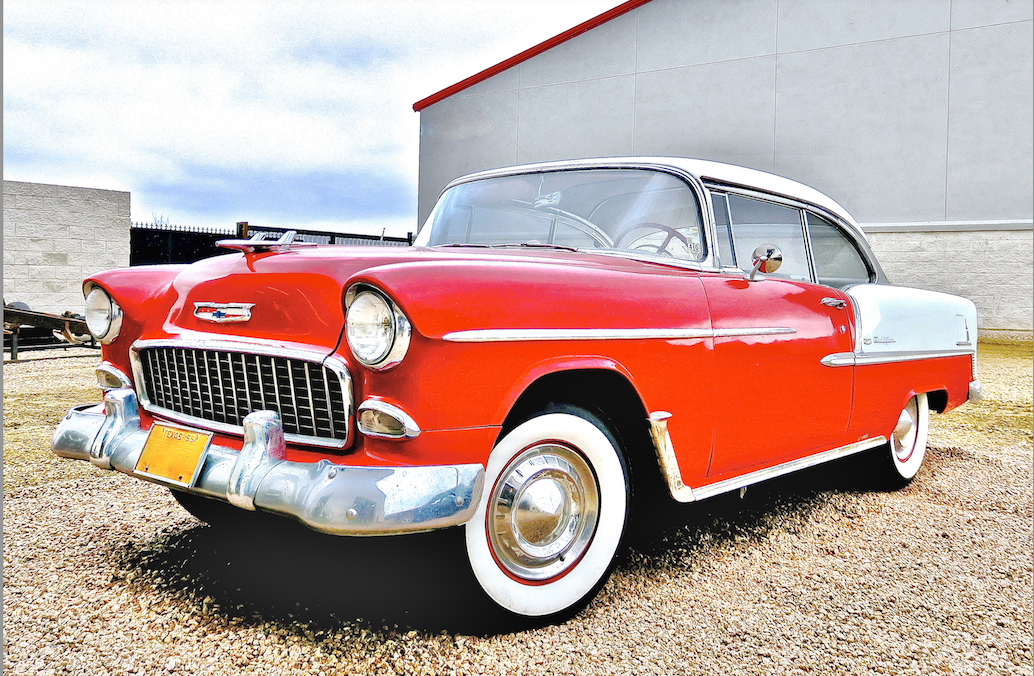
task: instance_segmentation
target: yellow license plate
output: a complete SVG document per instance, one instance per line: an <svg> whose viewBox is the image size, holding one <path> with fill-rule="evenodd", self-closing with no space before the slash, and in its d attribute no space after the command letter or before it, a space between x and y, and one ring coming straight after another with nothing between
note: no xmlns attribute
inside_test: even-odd
<svg viewBox="0 0 1034 676"><path fill-rule="evenodd" d="M213 435L211 432L205 432L162 423L153 423L146 443L135 468L135 473L178 486L191 487L196 479Z"/></svg>

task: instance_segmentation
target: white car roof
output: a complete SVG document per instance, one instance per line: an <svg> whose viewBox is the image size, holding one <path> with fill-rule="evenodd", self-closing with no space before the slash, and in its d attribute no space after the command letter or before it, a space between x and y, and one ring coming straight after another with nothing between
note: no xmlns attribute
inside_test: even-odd
<svg viewBox="0 0 1034 676"><path fill-rule="evenodd" d="M575 168L589 168L597 166L644 165L655 165L668 166L685 171L704 181L735 185L784 196L820 207L837 216L853 227L859 236L867 239L855 220L844 207L822 192L797 181L766 172L736 165L713 161L689 158L644 156L640 157L611 157L571 160L521 165L484 171L466 175L455 180L450 185L476 179L509 174Z"/></svg>

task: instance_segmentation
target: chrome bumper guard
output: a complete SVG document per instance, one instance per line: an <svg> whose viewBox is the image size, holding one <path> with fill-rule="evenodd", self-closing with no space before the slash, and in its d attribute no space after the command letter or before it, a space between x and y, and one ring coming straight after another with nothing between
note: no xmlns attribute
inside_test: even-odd
<svg viewBox="0 0 1034 676"><path fill-rule="evenodd" d="M295 518L314 530L335 535L376 535L425 531L463 524L474 516L483 489L485 469L479 464L438 466L374 467L339 465L324 459L314 463L286 462L283 429L274 411L256 411L244 418L245 444L240 451L212 443L197 478L189 492L224 501L246 510L270 511ZM135 392L129 388L109 390L105 395L103 416L93 404L73 407L56 429L51 448L58 456L89 461L102 469L111 469L151 481L134 471L149 432L141 428Z"/></svg>
<svg viewBox="0 0 1034 676"><path fill-rule="evenodd" d="M978 401L983 398L982 385L980 381L972 381L969 386L968 401Z"/></svg>

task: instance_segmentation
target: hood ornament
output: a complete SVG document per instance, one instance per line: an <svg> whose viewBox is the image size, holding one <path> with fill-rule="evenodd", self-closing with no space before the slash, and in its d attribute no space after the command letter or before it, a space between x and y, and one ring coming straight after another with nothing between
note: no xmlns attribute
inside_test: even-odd
<svg viewBox="0 0 1034 676"><path fill-rule="evenodd" d="M194 302L194 316L201 320L216 323L236 323L249 321L251 317L251 308L255 305L251 303L228 303Z"/></svg>
<svg viewBox="0 0 1034 676"><path fill-rule="evenodd" d="M282 252L289 251L292 247L305 246L316 246L313 242L294 241L297 233L295 230L289 230L277 239L266 239L266 232L256 232L250 239L232 239L218 240L215 246L240 250L246 253L269 251Z"/></svg>

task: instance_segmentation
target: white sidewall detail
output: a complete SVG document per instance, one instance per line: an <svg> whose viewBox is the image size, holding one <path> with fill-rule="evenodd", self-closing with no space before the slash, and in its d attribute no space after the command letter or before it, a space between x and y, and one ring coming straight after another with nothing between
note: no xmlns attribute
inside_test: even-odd
<svg viewBox="0 0 1034 676"><path fill-rule="evenodd" d="M626 481L618 453L608 437L592 423L581 417L564 413L551 413L536 417L523 423L506 435L492 451L486 470L485 490L475 515L465 526L467 553L476 578L486 593L500 606L516 614L527 616L544 616L562 611L576 603L589 593L607 572L619 545L626 516ZM524 584L513 579L501 570L491 552L486 529L486 511L492 492L501 472L515 456L528 447L544 440L564 441L581 452L595 471L600 491L598 524L592 541L582 558L566 575L554 581L536 585Z"/></svg>
<svg viewBox="0 0 1034 676"><path fill-rule="evenodd" d="M904 463L894 456L893 448L891 452L891 459L899 475L906 480L911 480L918 472L924 460L927 440L929 413L927 393L916 394L917 406L917 428L914 449L910 457Z"/></svg>

